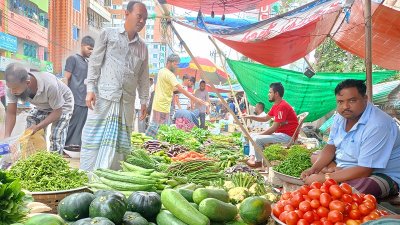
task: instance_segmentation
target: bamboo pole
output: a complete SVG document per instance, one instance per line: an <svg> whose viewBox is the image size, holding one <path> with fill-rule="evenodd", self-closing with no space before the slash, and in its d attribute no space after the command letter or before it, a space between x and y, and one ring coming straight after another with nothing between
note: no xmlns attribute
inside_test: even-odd
<svg viewBox="0 0 400 225"><path fill-rule="evenodd" d="M365 0L365 7L364 11L365 19L365 59L366 75L366 79L367 93L368 99L371 103L373 101L372 82L372 27L371 4L371 0Z"/></svg>
<svg viewBox="0 0 400 225"><path fill-rule="evenodd" d="M248 102L246 93L245 91L243 96L245 103L246 107L246 111L248 115L250 113L249 109L250 110L249 106L249 102ZM246 124L246 128L248 125L248 120L245 120Z"/></svg>
<svg viewBox="0 0 400 225"><path fill-rule="evenodd" d="M222 67L225 73L228 74L227 80L232 94L235 102L235 106L238 110L238 113L243 123L244 124L246 125L245 128L248 133L247 125L245 119L244 119L240 110L240 106L237 100L236 95L233 89L229 75L227 72L226 65L226 56L221 54L223 53L222 52L219 47L213 39L209 36L209 38L216 48L217 52L218 52ZM223 56L225 60L225 63L222 59Z"/></svg>
<svg viewBox="0 0 400 225"><path fill-rule="evenodd" d="M250 135L247 129L247 126L244 130L242 127L244 126L241 126L242 130L245 134L245 135L254 147L255 151L257 151L257 153L263 157L263 160L267 165L269 167L271 166L270 162L264 157L263 153L263 149L259 146L255 142ZM227 58L216 43L214 39L213 38L209 36L210 41L213 43L217 50L220 55L221 56L223 56L226 61L226 57ZM226 72L226 70L225 65L223 62L223 67ZM221 62L222 61L222 57L219 58L221 58ZM232 85L231 88L232 90ZM245 122L244 124L246 124Z"/></svg>
<svg viewBox="0 0 400 225"><path fill-rule="evenodd" d="M217 96L221 101L223 105L233 117L235 121L239 126L243 132L246 137L247 137L254 147L255 151L261 156L263 161L267 166L267 167L271 167L271 166L270 162L266 159L263 153L263 149L257 145L251 137L249 133L244 127L243 125L235 115L233 111L230 108L227 103L222 97L220 93L218 92L213 83L211 83L209 79L205 74L205 73L191 51L183 40L182 38L173 25L171 19L170 21L169 19L168 24L171 28L173 32L176 36L185 49L186 51L190 56L200 72L200 76L210 85L211 89L215 92ZM166 5L161 4L156 0L154 0L155 4L161 6L161 8L160 9L165 16L169 16L170 14L169 10L164 6Z"/></svg>

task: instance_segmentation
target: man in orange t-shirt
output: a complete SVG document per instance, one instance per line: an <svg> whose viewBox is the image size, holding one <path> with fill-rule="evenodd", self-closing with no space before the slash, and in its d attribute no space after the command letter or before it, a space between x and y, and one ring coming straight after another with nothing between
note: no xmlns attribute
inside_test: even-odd
<svg viewBox="0 0 400 225"><path fill-rule="evenodd" d="M296 114L293 109L286 101L282 99L284 94L284 88L281 83L271 83L268 98L269 96L269 101L274 103L267 115L262 117L253 115L244 117L257 121L265 122L273 118L273 123L271 127L260 133L256 134L252 134L252 137L256 143L263 149L266 144L281 143L288 143L291 139L294 134L296 129L298 125L298 120ZM249 159L246 163L252 167L257 167L261 166L261 161L262 157L258 155L253 146L250 143L250 148Z"/></svg>

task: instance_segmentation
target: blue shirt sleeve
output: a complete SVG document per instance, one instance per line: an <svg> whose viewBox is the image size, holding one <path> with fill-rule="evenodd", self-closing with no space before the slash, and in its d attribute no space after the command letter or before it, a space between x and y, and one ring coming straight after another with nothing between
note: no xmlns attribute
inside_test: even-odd
<svg viewBox="0 0 400 225"><path fill-rule="evenodd" d="M332 124L330 130L329 137L327 143L327 144L332 145L334 145L334 139L335 139L338 132L339 127L340 125L340 121L342 120L338 119L341 117L337 115L334 115L333 123Z"/></svg>
<svg viewBox="0 0 400 225"><path fill-rule="evenodd" d="M363 167L374 168L386 168L391 155L396 138L396 132L392 130L392 126L385 124L381 124L378 126L374 126L364 131L364 134L366 134L361 143L360 150L360 154L358 160L358 165Z"/></svg>

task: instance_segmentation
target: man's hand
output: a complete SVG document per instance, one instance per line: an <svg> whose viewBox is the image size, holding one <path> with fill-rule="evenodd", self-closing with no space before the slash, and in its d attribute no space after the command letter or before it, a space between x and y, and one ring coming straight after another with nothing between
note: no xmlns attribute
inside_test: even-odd
<svg viewBox="0 0 400 225"><path fill-rule="evenodd" d="M141 115L139 119L142 120L144 120L146 118L147 114L147 109L146 104L141 104L141 114L139 115Z"/></svg>
<svg viewBox="0 0 400 225"><path fill-rule="evenodd" d="M326 167L324 168L319 172L324 173L332 173L336 171L338 171L344 168L336 167Z"/></svg>
<svg viewBox="0 0 400 225"><path fill-rule="evenodd" d="M312 167L308 169L307 169L301 173L301 174L300 178L304 180L307 177L313 174L318 174L320 171L313 167Z"/></svg>
<svg viewBox="0 0 400 225"><path fill-rule="evenodd" d="M310 174L312 175L308 176L304 179L305 184L309 185L314 182L319 182L323 183L325 180L325 174Z"/></svg>
<svg viewBox="0 0 400 225"><path fill-rule="evenodd" d="M40 130L40 127L37 125L32 125L31 127L27 128L27 129L26 133L30 135L32 135L36 133L36 132Z"/></svg>
<svg viewBox="0 0 400 225"><path fill-rule="evenodd" d="M247 113L243 113L242 116L242 118L248 119L252 120L253 116L254 115L248 115Z"/></svg>
<svg viewBox="0 0 400 225"><path fill-rule="evenodd" d="M209 107L209 103L198 98L197 97L197 101L198 103L206 106Z"/></svg>
<svg viewBox="0 0 400 225"><path fill-rule="evenodd" d="M89 109L93 110L94 107L96 102L96 97L94 92L87 92L86 101L86 105Z"/></svg>

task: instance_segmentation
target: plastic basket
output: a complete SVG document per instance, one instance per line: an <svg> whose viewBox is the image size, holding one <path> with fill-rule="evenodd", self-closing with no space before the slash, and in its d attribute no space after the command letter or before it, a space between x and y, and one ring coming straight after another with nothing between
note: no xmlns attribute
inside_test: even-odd
<svg viewBox="0 0 400 225"><path fill-rule="evenodd" d="M295 177L291 176L278 172L274 170L274 172L276 176L277 177L281 180L290 184L291 184L300 185L298 186L304 185L304 181L302 179Z"/></svg>
<svg viewBox="0 0 400 225"><path fill-rule="evenodd" d="M60 201L71 194L83 192L92 192L86 187L87 186L68 190L57 191L43 192L30 192L30 193L36 202L39 202L47 205L52 209L50 213L58 214L57 213L57 208Z"/></svg>

